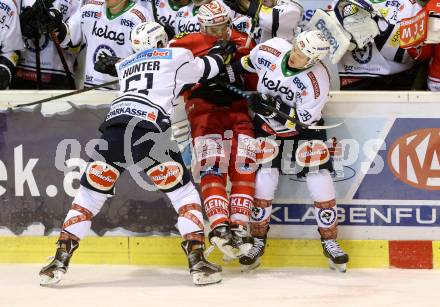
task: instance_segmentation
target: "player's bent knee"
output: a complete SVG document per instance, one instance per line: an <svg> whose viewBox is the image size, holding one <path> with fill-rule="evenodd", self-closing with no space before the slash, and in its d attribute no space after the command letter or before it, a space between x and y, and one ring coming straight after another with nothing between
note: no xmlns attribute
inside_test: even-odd
<svg viewBox="0 0 440 307"><path fill-rule="evenodd" d="M306 179L307 187L312 199L316 202L327 201L335 198L335 191L333 181L331 177L330 172L326 169L322 169L317 172L308 173Z"/></svg>
<svg viewBox="0 0 440 307"><path fill-rule="evenodd" d="M105 162L99 161L91 161L87 166L86 170L81 179L81 184L85 187L98 192L108 194L112 194L114 186L120 175L120 171L113 166Z"/></svg>
<svg viewBox="0 0 440 307"><path fill-rule="evenodd" d="M147 170L147 174L156 186L157 187L164 192L171 192L180 188L185 185L189 182L189 176L188 172L181 163L174 161L168 161L155 166Z"/></svg>
<svg viewBox="0 0 440 307"><path fill-rule="evenodd" d="M73 204L77 204L83 207L92 212L93 216L97 214L101 209L107 197L107 194L97 192L80 185L80 187L74 198L73 203Z"/></svg>

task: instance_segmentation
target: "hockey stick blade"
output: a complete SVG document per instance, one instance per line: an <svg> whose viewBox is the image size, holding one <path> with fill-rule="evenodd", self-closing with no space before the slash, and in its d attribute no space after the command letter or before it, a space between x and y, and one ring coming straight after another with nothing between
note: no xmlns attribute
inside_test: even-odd
<svg viewBox="0 0 440 307"><path fill-rule="evenodd" d="M300 121L299 120L288 115L269 105L264 105L268 110L275 113L284 118L294 123L304 129L316 130L320 130L331 129L339 126L344 123L340 123L333 125L321 126L311 125L305 124ZM253 95L258 94L258 92L244 91L230 84L216 78L212 78L214 82L239 95L248 100L251 100Z"/></svg>
<svg viewBox="0 0 440 307"><path fill-rule="evenodd" d="M74 91L70 91L70 92L46 98L32 102L24 104L20 104L15 106L17 108L35 105L59 99L79 94L93 90L115 84L119 82L119 80L114 80L105 83L88 88L84 88L79 90Z"/></svg>

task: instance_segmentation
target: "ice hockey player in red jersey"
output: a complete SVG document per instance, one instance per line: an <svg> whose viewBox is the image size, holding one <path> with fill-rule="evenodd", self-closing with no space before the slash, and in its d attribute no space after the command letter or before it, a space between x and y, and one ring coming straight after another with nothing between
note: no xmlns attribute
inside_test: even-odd
<svg viewBox="0 0 440 307"><path fill-rule="evenodd" d="M193 174L200 178L204 209L208 218L211 229L209 236L211 243L219 248L227 257L234 258L246 252L251 246L250 238L248 234L248 226L255 189L254 184L255 180L256 144L253 125L248 113L248 106L246 100L218 85L214 81L196 85L185 93L186 110L190 124L195 158ZM215 0L200 7L198 15L201 32L179 36L171 42L171 46L188 48L196 56L204 55L218 40L229 40L235 43L238 48L234 59L238 59L250 51L245 47L247 35L238 32L230 27L231 21L226 8L221 2ZM225 81L241 86L241 80L235 80L230 68L226 65ZM231 183L231 189L229 197L226 188L228 177Z"/></svg>

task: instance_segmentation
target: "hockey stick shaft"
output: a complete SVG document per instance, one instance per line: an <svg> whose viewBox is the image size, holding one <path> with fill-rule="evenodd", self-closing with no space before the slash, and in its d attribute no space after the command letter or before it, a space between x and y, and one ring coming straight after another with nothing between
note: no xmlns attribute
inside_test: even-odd
<svg viewBox="0 0 440 307"><path fill-rule="evenodd" d="M56 48L59 57L68 80L69 84L72 89L76 89L75 81L71 72L69 68L59 41L57 36L55 32L51 31L53 32L50 32L50 36Z"/></svg>
<svg viewBox="0 0 440 307"><path fill-rule="evenodd" d="M265 105L265 108L270 111L277 114L281 117L294 123L304 129L318 130L335 128L341 125L342 123L326 126L318 126L305 124L299 121L299 120L288 115L269 105ZM244 91L230 84L216 78L213 78L214 82L239 95L248 100L252 100L252 96L257 92L250 92Z"/></svg>
<svg viewBox="0 0 440 307"><path fill-rule="evenodd" d="M50 97L32 102L24 104L20 104L15 107L23 107L30 106L59 99L79 94L93 90L104 87L112 85L118 83L119 80L114 80L109 82L108 82L98 85L96 85L92 87L84 88L79 90L73 91L66 93Z"/></svg>

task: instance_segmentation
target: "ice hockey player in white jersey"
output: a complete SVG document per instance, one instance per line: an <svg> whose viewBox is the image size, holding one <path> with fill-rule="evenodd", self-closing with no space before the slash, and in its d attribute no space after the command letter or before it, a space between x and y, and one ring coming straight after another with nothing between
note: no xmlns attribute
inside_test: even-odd
<svg viewBox="0 0 440 307"><path fill-rule="evenodd" d="M379 13L381 18L374 17L381 34L375 37L373 41L369 43L363 48L357 48L346 53L338 64L338 68L341 80L341 90L407 90L411 88L413 81L415 77L414 62L408 52L404 49L400 48L400 21L404 18L413 16L413 13L419 11L421 7L415 0L395 0L391 1L379 0L364 0L370 5ZM333 7L340 6L342 14L349 9L343 9L352 5L349 1L342 0L333 2ZM354 7L351 11L357 11Z"/></svg>
<svg viewBox="0 0 440 307"><path fill-rule="evenodd" d="M94 68L94 64L100 56L104 54L123 58L132 54L133 52L130 41L130 34L133 28L140 23L152 20L151 14L143 5L127 0L106 0L105 2L96 0L86 0L79 12L70 18L67 24L69 30L68 34L61 44L64 47L76 48L85 45L86 50L85 63L85 76L84 87L90 87L112 81L116 80L115 77L97 72ZM107 89L117 89L117 85L105 87Z"/></svg>
<svg viewBox="0 0 440 307"><path fill-rule="evenodd" d="M345 265L348 261L348 256L339 246L336 240L337 234L337 210L333 182L330 174L333 168L328 148L325 143L327 139L325 130L303 129L298 125L279 116L278 111L287 114L303 123L322 125L321 112L328 99L330 77L326 68L321 61L329 52L330 46L323 33L317 30L301 32L292 44L280 38L274 38L258 45L252 50L249 56L242 59L236 71L244 70L257 73L259 78L257 88L259 94L253 100L251 107L256 113L254 120L256 135L261 144L260 149L263 154L256 180L256 189L254 205L251 221L251 232L254 239L254 245L247 255L240 258L240 263L246 268L253 268L259 265L259 259L264 253L272 208L272 203L278 183L279 172L285 170L294 160L297 177L306 177L307 186L315 207L315 214L324 254L329 260L331 267L345 271ZM268 111L267 105L273 106L278 112Z"/></svg>
<svg viewBox="0 0 440 307"><path fill-rule="evenodd" d="M225 0L225 3L233 10L243 15L238 17L233 20L233 24L236 29L242 32L249 33L252 26L252 20L256 19L257 23L252 34L253 39L258 43L264 42L269 39L275 37L279 37L291 42L295 34L295 31L302 20L304 9L298 0L263 0L261 10L258 12L259 0ZM258 18L254 17L258 13Z"/></svg>
<svg viewBox="0 0 440 307"><path fill-rule="evenodd" d="M57 47L53 39L58 40L56 30L74 14L79 10L80 4L79 0L23 0L18 2L20 5L20 16L21 28L26 48L21 52L17 68L16 76L11 84L11 88L16 89L75 89L75 83L72 74L76 57L76 53ZM58 33L61 37L65 33Z"/></svg>
<svg viewBox="0 0 440 307"><path fill-rule="evenodd" d="M18 59L18 52L24 48L17 10L14 0L0 0L0 89L7 89L15 73L15 69Z"/></svg>
<svg viewBox="0 0 440 307"><path fill-rule="evenodd" d="M127 168L135 180L134 168L146 173L157 188L166 193L179 216L177 226L184 241L181 245L187 256L191 275L194 283L200 285L216 283L221 281L221 267L207 261L204 257L204 224L200 197L190 178L190 174L183 162L177 143L171 140L171 114L177 98L184 85L202 82L217 75L223 66L224 58L231 56L235 49L234 45L224 42L215 45L206 56L194 58L189 50L182 48L166 48L168 40L167 35L162 26L154 22L146 22L134 27L132 35L132 46L136 53L120 61L114 57L104 56L96 64L98 70L118 76L120 85L119 95L113 100L111 108L100 129L102 133L101 139L108 144L106 150L96 147L96 155L92 157L81 179L81 185L63 224L58 243L58 247L54 260L40 271L41 285L50 285L58 282L67 270L71 256L91 226L91 220L101 209L108 195L114 193L114 186L119 177Z"/></svg>

